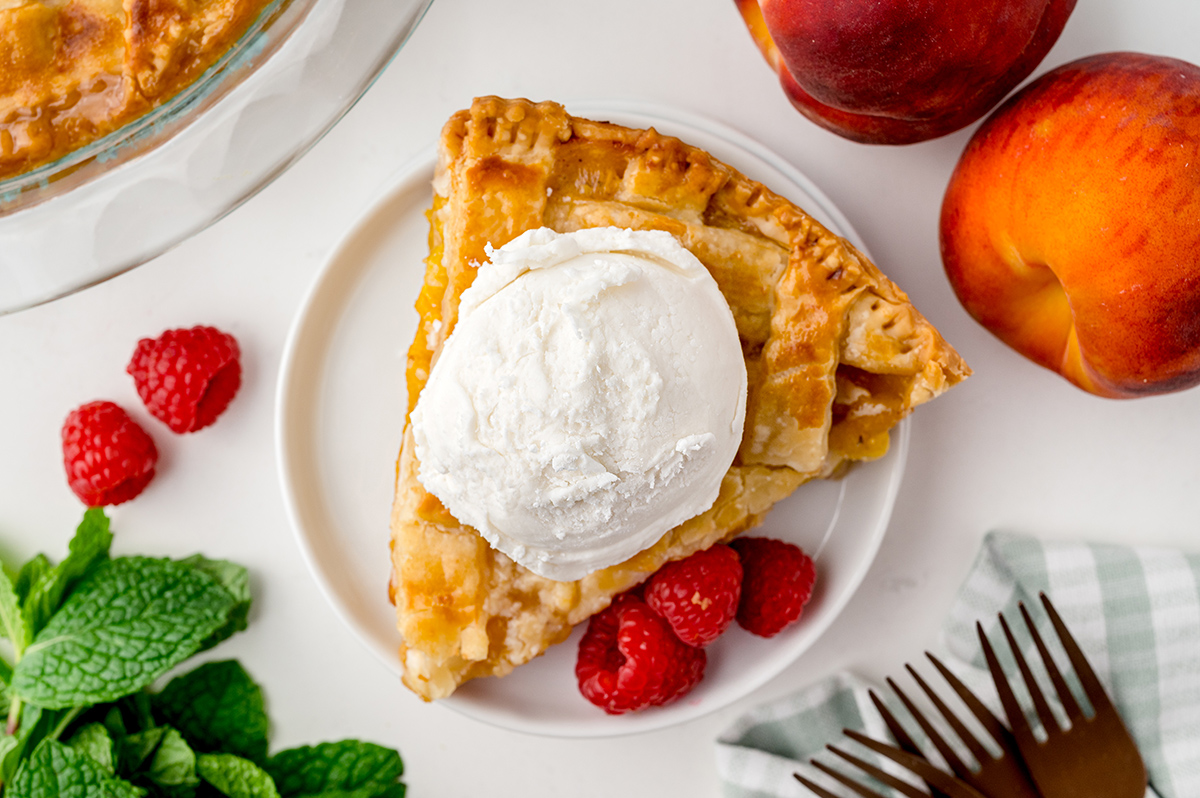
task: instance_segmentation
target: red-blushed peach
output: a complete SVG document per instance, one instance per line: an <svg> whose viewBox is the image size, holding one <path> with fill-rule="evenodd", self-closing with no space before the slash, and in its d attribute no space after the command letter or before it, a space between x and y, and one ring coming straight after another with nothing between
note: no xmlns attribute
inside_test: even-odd
<svg viewBox="0 0 1200 798"><path fill-rule="evenodd" d="M1011 347L1095 395L1129 397L1180 390L1200 383L1200 67L1177 59L1133 53L1105 53L1066 64L1037 79L995 111L970 140L951 177L941 211L940 234L943 263L956 294L971 315Z"/></svg>
<svg viewBox="0 0 1200 798"><path fill-rule="evenodd" d="M937 137L968 125L981 117L1032 72L1058 38L1077 0L735 0L752 36L776 73L791 103L810 120L839 135L864 143L905 144Z"/></svg>

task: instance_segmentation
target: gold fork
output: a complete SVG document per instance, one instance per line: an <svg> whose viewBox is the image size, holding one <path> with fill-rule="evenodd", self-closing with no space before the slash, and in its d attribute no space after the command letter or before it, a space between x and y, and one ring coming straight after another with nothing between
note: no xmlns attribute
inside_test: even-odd
<svg viewBox="0 0 1200 798"><path fill-rule="evenodd" d="M936 708L977 762L974 767L965 763L904 691L889 677L887 683L900 700L957 777L985 795L1007 798L1041 798L1024 765L1013 736L984 704L933 654L926 652L928 658L945 680L1000 748L999 755L994 756L954 713L911 665L905 666L910 675ZM870 697L902 749L918 755L923 754L890 711L872 690Z"/></svg>
<svg viewBox="0 0 1200 798"><path fill-rule="evenodd" d="M1020 610L1070 724L1068 729L1060 728L1005 619L1000 615L1001 626L1047 736L1045 742L1038 741L1013 692L981 624L977 624L977 632L994 682L1018 748L1033 779L1044 798L1143 798L1147 784L1147 774L1136 745L1099 680L1047 597L1042 593L1040 599L1093 708L1091 718L1085 715L1055 664L1024 605L1020 604Z"/></svg>
<svg viewBox="0 0 1200 798"><path fill-rule="evenodd" d="M843 732L853 740L903 767L926 782L935 793L952 798L987 798L968 784L938 769L922 757L876 740L860 733L848 729ZM860 758L829 745L828 750L873 778L908 798L931 798L928 794ZM846 775L816 760L810 760L813 766L864 798L885 798L882 794ZM821 798L840 798L838 796L796 772L793 776L811 791Z"/></svg>
<svg viewBox="0 0 1200 798"><path fill-rule="evenodd" d="M986 706L933 654L926 652L928 658L945 680L1000 748L1000 753L994 756L911 665L905 666L911 676L976 760L974 767L964 762L936 728L902 689L890 678L886 681L957 777L946 782L946 774L930 765L909 733L873 690L867 692L900 748L895 748L847 730L847 735L903 766L924 780L934 798L955 798L962 795L980 795L995 798L1041 798L1024 766L1013 736ZM830 746L829 750L882 782L886 774L862 761ZM813 761L814 766L865 796L879 795L856 784L819 762ZM887 783L908 796L929 797L908 785L898 786L893 779ZM799 780L819 795L828 795L797 774ZM912 757L899 757L902 752ZM963 786L974 790L964 792Z"/></svg>

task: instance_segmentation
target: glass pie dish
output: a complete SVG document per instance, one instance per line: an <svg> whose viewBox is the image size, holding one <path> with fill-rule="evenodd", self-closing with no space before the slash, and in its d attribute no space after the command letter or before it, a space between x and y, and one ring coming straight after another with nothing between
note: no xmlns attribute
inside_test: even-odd
<svg viewBox="0 0 1200 798"><path fill-rule="evenodd" d="M273 0L256 23L204 74L168 101L108 135L35 170L0 180L0 314L43 303L113 277L150 259L216 221L267 185L302 155L345 114L385 68L415 28L433 0Z"/></svg>

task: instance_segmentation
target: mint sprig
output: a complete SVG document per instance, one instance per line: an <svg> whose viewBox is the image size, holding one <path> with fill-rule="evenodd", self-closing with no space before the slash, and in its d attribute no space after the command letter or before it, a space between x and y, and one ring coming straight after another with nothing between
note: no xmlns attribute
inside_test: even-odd
<svg viewBox="0 0 1200 798"><path fill-rule="evenodd" d="M69 555L56 566L44 554L27 561L13 580L0 566L0 635L11 641L12 663L0 658L0 706L8 711L7 728L0 732L0 792L3 798L201 798L216 795L249 798L401 798L403 765L397 751L354 740L290 749L268 757L269 727L262 690L236 661L211 662L173 679L158 693L151 685L186 659L247 628L251 598L248 572L237 564L196 555L183 560L109 556L112 534L102 508L88 509L70 545Z"/></svg>

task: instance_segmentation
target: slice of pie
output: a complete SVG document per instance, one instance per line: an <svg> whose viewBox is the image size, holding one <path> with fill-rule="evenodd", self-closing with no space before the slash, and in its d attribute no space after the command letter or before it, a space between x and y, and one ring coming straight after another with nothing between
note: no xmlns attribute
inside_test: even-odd
<svg viewBox="0 0 1200 798"><path fill-rule="evenodd" d="M392 596L397 612L405 684L424 699L445 698L467 679L507 673L569 636L572 626L606 607L615 595L641 582L666 562L722 542L758 524L770 507L810 479L836 476L853 461L872 460L887 452L890 429L915 407L968 376L969 368L896 286L860 253L793 204L696 148L658 133L572 117L558 104L484 97L450 119L442 133L436 173L424 287L416 303L421 321L408 355L409 412L416 402L441 347L454 326L461 294L471 283L488 245L501 246L528 229L545 226L560 232L603 226L670 232L710 270L733 312L749 376L744 438L712 508L666 533L655 545L626 561L569 583L537 576L492 548L473 529L458 522L420 483L411 429L406 428L399 456L392 520Z"/></svg>

